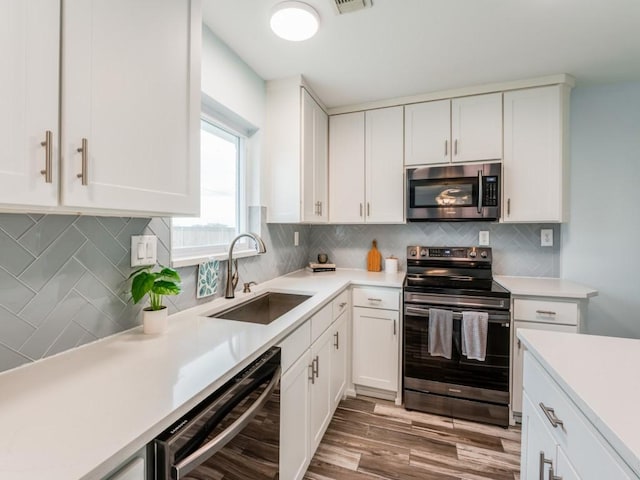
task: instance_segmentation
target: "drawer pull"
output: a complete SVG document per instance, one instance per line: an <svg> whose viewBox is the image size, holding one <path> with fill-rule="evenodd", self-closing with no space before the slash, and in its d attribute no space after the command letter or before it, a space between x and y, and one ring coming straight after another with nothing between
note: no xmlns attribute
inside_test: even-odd
<svg viewBox="0 0 640 480"><path fill-rule="evenodd" d="M336 332L334 335L335 339L334 346L338 351L339 349L339 332Z"/></svg>
<svg viewBox="0 0 640 480"><path fill-rule="evenodd" d="M540 315L556 315L556 312L547 310L536 310L536 313Z"/></svg>
<svg viewBox="0 0 640 480"><path fill-rule="evenodd" d="M310 383L315 384L315 373L313 361L308 367L310 370L310 376L307 378L312 382Z"/></svg>
<svg viewBox="0 0 640 480"><path fill-rule="evenodd" d="M342 302L339 304L339 308L341 309L344 308L347 304L347 302Z"/></svg>
<svg viewBox="0 0 640 480"><path fill-rule="evenodd" d="M382 299L380 298L369 298L366 300L370 301L375 302L382 302Z"/></svg>
<svg viewBox="0 0 640 480"><path fill-rule="evenodd" d="M559 425L563 426L564 429L564 425L563 421L558 418L555 414L555 412L553 408L547 407L541 402L540 401L539 405L545 414L545 415L550 422L553 427L555 428Z"/></svg>

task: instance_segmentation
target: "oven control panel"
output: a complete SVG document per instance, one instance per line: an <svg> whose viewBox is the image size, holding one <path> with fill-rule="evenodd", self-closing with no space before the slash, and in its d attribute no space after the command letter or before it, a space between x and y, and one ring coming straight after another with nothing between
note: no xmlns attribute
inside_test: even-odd
<svg viewBox="0 0 640 480"><path fill-rule="evenodd" d="M416 246L409 246L407 249L407 259L447 259L473 261L484 261L491 262L492 257L491 248L467 247L438 247Z"/></svg>

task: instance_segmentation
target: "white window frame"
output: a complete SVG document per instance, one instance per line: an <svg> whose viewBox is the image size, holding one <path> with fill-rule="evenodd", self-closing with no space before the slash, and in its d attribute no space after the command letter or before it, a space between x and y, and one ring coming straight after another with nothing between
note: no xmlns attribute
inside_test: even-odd
<svg viewBox="0 0 640 480"><path fill-rule="evenodd" d="M247 147L248 135L226 125L213 114L202 112L200 117L202 121L206 122L239 139L238 152L237 197L237 220L238 230L235 235L247 231L249 213L247 203ZM228 259L229 244L203 247L194 247L177 249L171 248L171 265L175 268L197 265L208 261L217 260L222 261ZM240 258L258 255L255 245L246 238L239 239L234 247L233 258ZM173 235L173 223L172 221L171 235Z"/></svg>

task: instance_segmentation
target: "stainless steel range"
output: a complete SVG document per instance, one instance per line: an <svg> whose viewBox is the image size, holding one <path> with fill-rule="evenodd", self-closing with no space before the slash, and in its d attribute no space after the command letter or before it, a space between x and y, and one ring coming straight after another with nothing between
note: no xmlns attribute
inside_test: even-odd
<svg viewBox="0 0 640 480"><path fill-rule="evenodd" d="M509 420L510 292L495 282L492 276L492 250L484 247L441 247L411 246L407 249L407 275L404 287L404 321L403 334L404 350L404 406L409 409L506 426ZM480 316L484 318L486 328L480 338L486 351L483 360L470 358L463 353L463 316ZM444 330L445 346L449 346L448 357L434 353L429 344L429 330L443 327L429 317L449 316L449 331Z"/></svg>

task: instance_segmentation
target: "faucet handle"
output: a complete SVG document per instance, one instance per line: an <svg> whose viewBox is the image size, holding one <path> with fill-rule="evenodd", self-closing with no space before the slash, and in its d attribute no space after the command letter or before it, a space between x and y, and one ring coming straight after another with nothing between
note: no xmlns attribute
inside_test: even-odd
<svg viewBox="0 0 640 480"><path fill-rule="evenodd" d="M237 258L233 260L234 267L234 271L232 275L231 281L233 289L234 291L237 286L239 280L238 263Z"/></svg>
<svg viewBox="0 0 640 480"><path fill-rule="evenodd" d="M254 281L251 281L247 283L242 284L244 285L243 289L243 293L251 293L250 286L252 285L256 285L258 284Z"/></svg>

